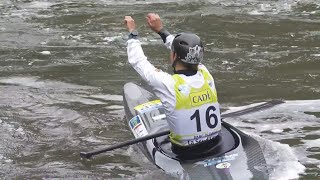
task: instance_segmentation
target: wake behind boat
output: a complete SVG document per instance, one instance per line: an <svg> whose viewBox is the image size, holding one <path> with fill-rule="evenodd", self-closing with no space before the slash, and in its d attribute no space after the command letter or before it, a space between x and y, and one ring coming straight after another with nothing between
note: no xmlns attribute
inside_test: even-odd
<svg viewBox="0 0 320 180"><path fill-rule="evenodd" d="M139 143L138 145L143 154L158 167L174 177L181 179L233 179L269 179L270 172L268 172L267 165L263 153L257 140L239 130L226 122L222 122L222 129L216 144L209 148L205 149L194 157L180 157L171 151L171 144L167 134L160 137L150 139ZM149 135L161 132L168 132L168 127L162 104L152 93L132 83L127 83L124 87L124 103L126 115L126 122L129 126L135 138L147 137ZM221 116L226 117L241 115L259 110L259 108L267 108L283 102L281 101L272 101L264 104L237 112Z"/></svg>

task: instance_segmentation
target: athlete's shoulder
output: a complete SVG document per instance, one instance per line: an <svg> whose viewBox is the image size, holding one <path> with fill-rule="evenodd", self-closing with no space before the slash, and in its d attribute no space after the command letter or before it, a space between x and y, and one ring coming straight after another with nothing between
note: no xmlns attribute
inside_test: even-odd
<svg viewBox="0 0 320 180"><path fill-rule="evenodd" d="M199 63L198 68L199 69L208 71L206 67L206 66L201 63Z"/></svg>
<svg viewBox="0 0 320 180"><path fill-rule="evenodd" d="M156 68L154 70L156 74L162 76L166 76L171 77L171 75L170 74L166 72L161 70L162 69Z"/></svg>
<svg viewBox="0 0 320 180"><path fill-rule="evenodd" d="M151 81L153 81L153 84L157 85L161 84L165 84L172 83L173 80L172 75L166 72L161 70L162 69L155 68L154 70L153 77Z"/></svg>

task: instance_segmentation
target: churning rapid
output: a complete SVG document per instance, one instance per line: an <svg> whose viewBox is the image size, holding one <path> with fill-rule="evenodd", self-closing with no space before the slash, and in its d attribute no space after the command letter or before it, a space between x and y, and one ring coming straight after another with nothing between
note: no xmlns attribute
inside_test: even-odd
<svg viewBox="0 0 320 180"><path fill-rule="evenodd" d="M163 47L161 39L147 28L145 17L148 12L156 12L162 17L166 28L173 34L183 31L189 31L198 34L204 42L205 48L204 63L215 78L219 100L224 110L232 111L271 99L283 99L286 103L267 110L224 120L258 139L268 139L267 143L261 143L273 179L320 179L320 18L320 2L316 0L199 0L78 0L1 0L0 6L0 177L7 179L42 179L53 178L80 179L84 178L107 179L117 178L146 179L169 179L166 175L148 162L134 146L110 152L89 161L80 158L79 152L117 143L133 138L123 121L124 113L122 98L122 87L128 81L141 82L140 78L127 62L126 45L127 32L123 24L124 15L130 15L135 18L145 53L154 65L166 71L171 71L171 67L166 64L169 59L169 52Z"/></svg>

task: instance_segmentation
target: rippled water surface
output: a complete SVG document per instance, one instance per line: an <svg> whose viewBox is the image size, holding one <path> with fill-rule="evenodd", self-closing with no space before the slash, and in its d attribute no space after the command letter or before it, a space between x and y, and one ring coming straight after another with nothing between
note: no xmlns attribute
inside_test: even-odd
<svg viewBox="0 0 320 180"><path fill-rule="evenodd" d="M72 179L95 178L105 179L118 178L147 179L169 179L164 174L144 158L135 147L126 148L107 153L89 161L80 159L79 152L113 144L133 138L123 122L122 87L128 81L141 82L137 74L127 63L125 40L127 32L123 25L123 17L130 14L135 18L145 53L153 64L170 73L170 67L166 65L169 55L158 36L147 28L144 16L149 12L158 12L163 19L166 28L173 34L183 31L195 32L202 38L205 45L205 63L215 78L220 102L224 108L236 109L241 106L273 99L284 99L286 103L269 110L226 120L242 130L257 137L268 139L267 143L262 144L269 164L275 164L273 179L320 179L320 0L201 0L121 0L38 0L0 0L0 177L10 179L26 178L31 179L62 178Z"/></svg>

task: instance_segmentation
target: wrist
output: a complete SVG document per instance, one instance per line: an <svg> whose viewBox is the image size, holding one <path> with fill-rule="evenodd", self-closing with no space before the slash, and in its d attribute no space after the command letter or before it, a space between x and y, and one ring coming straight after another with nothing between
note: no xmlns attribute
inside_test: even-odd
<svg viewBox="0 0 320 180"><path fill-rule="evenodd" d="M137 39L138 37L138 31L134 29L131 29L129 32L128 39Z"/></svg>
<svg viewBox="0 0 320 180"><path fill-rule="evenodd" d="M134 28L128 28L129 33L133 32L131 31L136 31L136 29Z"/></svg>
<svg viewBox="0 0 320 180"><path fill-rule="evenodd" d="M164 43L166 42L166 37L170 35L170 34L166 29L162 28L158 33L161 37Z"/></svg>
<svg viewBox="0 0 320 180"><path fill-rule="evenodd" d="M163 29L165 29L161 26L159 27L155 29L154 28L154 32L158 33Z"/></svg>

